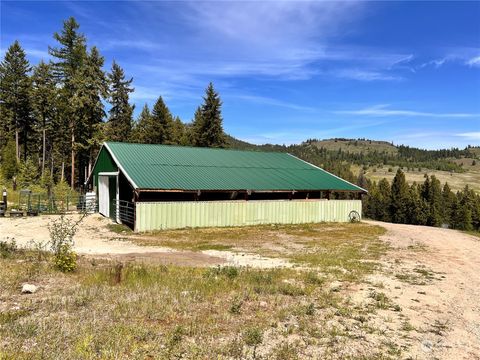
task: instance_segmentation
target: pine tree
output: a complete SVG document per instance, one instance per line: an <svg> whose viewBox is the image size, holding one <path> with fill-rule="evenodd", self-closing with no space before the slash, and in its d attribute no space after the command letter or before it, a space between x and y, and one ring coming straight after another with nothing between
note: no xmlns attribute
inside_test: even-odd
<svg viewBox="0 0 480 360"><path fill-rule="evenodd" d="M110 85L109 98L109 102L112 106L109 112L109 117L106 129L106 138L109 140L122 142L130 139L133 123L132 114L133 116L134 105L129 105L129 94L135 90L131 86L133 79L125 80L125 75L123 69L114 61L112 65L111 73L107 75Z"/></svg>
<svg viewBox="0 0 480 360"><path fill-rule="evenodd" d="M453 218L453 210L456 200L456 195L452 192L448 183L445 183L442 192L442 206L441 206L443 218L442 221L450 226L451 226Z"/></svg>
<svg viewBox="0 0 480 360"><path fill-rule="evenodd" d="M429 214L428 218L427 225L432 226L437 226L441 225L442 219L441 209L442 201L442 191L440 182L433 174L429 180L428 175L425 175L425 180L424 184L422 188L422 197L427 201L429 208Z"/></svg>
<svg viewBox="0 0 480 360"><path fill-rule="evenodd" d="M472 217L472 213L468 198L463 192L458 194L457 206L455 210L454 219L454 228L462 230L469 231L473 230Z"/></svg>
<svg viewBox="0 0 480 360"><path fill-rule="evenodd" d="M20 164L18 179L18 183L21 188L27 188L32 185L36 184L38 180L38 174L37 167L31 158L26 158L28 159Z"/></svg>
<svg viewBox="0 0 480 360"><path fill-rule="evenodd" d="M407 204L408 212L407 222L411 224L418 225L426 225L428 221L429 213L429 207L427 203L421 196L421 192L418 187L416 183L415 183L410 186L409 191Z"/></svg>
<svg viewBox="0 0 480 360"><path fill-rule="evenodd" d="M86 39L84 35L78 32L80 26L73 17L71 17L64 21L62 30L60 34L55 32L53 37L60 44L60 48L49 47L49 52L54 58L58 59L53 65L54 74L68 91L73 86L72 82L77 71L82 65L86 57Z"/></svg>
<svg viewBox="0 0 480 360"><path fill-rule="evenodd" d="M188 145L189 143L186 131L186 129L185 125L178 116L174 118L172 130L173 136L172 135L173 140L172 140L174 144L183 145Z"/></svg>
<svg viewBox="0 0 480 360"><path fill-rule="evenodd" d="M190 139L190 143L195 146L201 146L202 142L202 130L204 126L204 123L202 115L201 107L200 106L195 110L194 117L194 118L191 124L189 135Z"/></svg>
<svg viewBox="0 0 480 360"><path fill-rule="evenodd" d="M29 153L29 139L33 128L30 99L31 83L29 75L31 68L24 51L17 40L8 49L3 60L0 64L0 124L1 128L0 141L0 147L4 146L13 136L15 138L16 150L16 156L19 161L20 158L20 148L23 144L23 157L25 161Z"/></svg>
<svg viewBox="0 0 480 360"><path fill-rule="evenodd" d="M133 128L130 141L138 143L149 143L148 138L149 138L148 129L150 125L151 121L151 113L149 109L147 104L145 104Z"/></svg>
<svg viewBox="0 0 480 360"><path fill-rule="evenodd" d="M207 88L204 98L204 103L201 108L201 125L198 130L196 137L198 146L207 147L225 147L225 140L222 123L223 121L221 113L221 108L222 102L218 94L215 90L212 83L210 83Z"/></svg>
<svg viewBox="0 0 480 360"><path fill-rule="evenodd" d="M47 131L51 136L53 121L56 114L57 91L56 86L56 82L53 76L51 66L42 61L34 68L33 77L32 75L33 84L31 100L35 118L42 135L42 149L41 176L45 176L45 166L47 159L47 146L50 150L52 147L52 136L47 137Z"/></svg>
<svg viewBox="0 0 480 360"><path fill-rule="evenodd" d="M49 53L58 60L53 62L53 72L61 85L60 98L60 102L61 116L59 120L65 122L62 124L58 124L60 128L64 129L68 128L68 132L70 139L69 147L71 172L70 177L70 184L73 188L75 184L75 164L77 144L76 139L79 123L82 119L78 116L82 109L78 109L79 103L76 97L79 93L80 84L75 83L81 79L78 74L87 57L86 42L85 36L78 32L79 25L73 17L64 21L61 33L54 33L54 38L61 46L57 48L49 47ZM59 153L61 156L66 154Z"/></svg>
<svg viewBox="0 0 480 360"><path fill-rule="evenodd" d="M1 166L2 174L5 179L12 179L16 175L18 171L19 163L17 159L15 147L15 143L13 139L10 139L7 143L3 148L1 154L1 158L2 160L0 164Z"/></svg>
<svg viewBox="0 0 480 360"><path fill-rule="evenodd" d="M173 119L172 115L170 111L164 102L160 95L152 110L152 115L148 124L147 128L147 132L149 135L149 143L160 144L173 144Z"/></svg>
<svg viewBox="0 0 480 360"><path fill-rule="evenodd" d="M77 125L75 130L75 145L78 152L79 180L85 180L93 164L96 152L99 148L103 138L100 130L102 126L105 114L102 100L106 99L108 90L106 76L102 68L104 63L104 59L100 54L96 47L92 47L90 52L81 67L77 72L74 79L76 85L74 98L72 104L76 110Z"/></svg>
<svg viewBox="0 0 480 360"><path fill-rule="evenodd" d="M384 178L379 181L378 186L379 195L380 203L378 216L378 220L387 222L391 221L390 209L391 201L391 187L387 179Z"/></svg>
<svg viewBox="0 0 480 360"><path fill-rule="evenodd" d="M409 188L406 182L405 176L402 170L398 169L396 174L393 180L391 188L391 197L390 212L392 221L396 223L406 223L408 219L408 212L409 210L407 206L409 193Z"/></svg>
<svg viewBox="0 0 480 360"><path fill-rule="evenodd" d="M368 187L368 181L365 175L365 174L364 170L361 170L357 180L357 185L365 189L369 188Z"/></svg>

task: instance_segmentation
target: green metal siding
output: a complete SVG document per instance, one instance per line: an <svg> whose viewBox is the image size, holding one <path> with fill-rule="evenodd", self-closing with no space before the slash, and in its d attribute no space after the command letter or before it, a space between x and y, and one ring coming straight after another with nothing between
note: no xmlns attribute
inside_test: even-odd
<svg viewBox="0 0 480 360"><path fill-rule="evenodd" d="M98 190L98 174L101 172L114 172L118 171L118 168L111 156L105 148L106 147L102 147L96 161L92 174L94 177L94 185Z"/></svg>
<svg viewBox="0 0 480 360"><path fill-rule="evenodd" d="M135 230L140 232L145 231L165 229L174 229L192 227L217 227L268 224L292 224L326 222L347 222L350 211L354 210L361 214L362 205L360 200L293 200L289 201L274 200L270 201L244 201L178 202L150 202L136 203L136 219Z"/></svg>
<svg viewBox="0 0 480 360"><path fill-rule="evenodd" d="M328 190L361 191L364 190L323 170L286 153L246 151L206 148L198 148L166 145L144 144L116 143L107 142L102 150L106 147L111 151L119 166L132 181L137 189L192 190L222 190L226 191L245 190L259 191L280 190L286 191L297 190Z"/></svg>

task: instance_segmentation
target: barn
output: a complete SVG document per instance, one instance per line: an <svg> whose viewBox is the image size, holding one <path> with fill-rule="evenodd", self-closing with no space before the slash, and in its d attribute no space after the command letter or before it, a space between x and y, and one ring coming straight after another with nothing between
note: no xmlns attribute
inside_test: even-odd
<svg viewBox="0 0 480 360"><path fill-rule="evenodd" d="M347 222L352 216L361 217L361 195L367 191L320 168L287 153L233 150L227 149L187 147L181 146L106 142L102 146L86 184L88 188L96 193L100 213L130 227L136 231L198 227L237 226L280 223L285 224L323 222ZM337 193L350 193L343 200L333 199Z"/></svg>

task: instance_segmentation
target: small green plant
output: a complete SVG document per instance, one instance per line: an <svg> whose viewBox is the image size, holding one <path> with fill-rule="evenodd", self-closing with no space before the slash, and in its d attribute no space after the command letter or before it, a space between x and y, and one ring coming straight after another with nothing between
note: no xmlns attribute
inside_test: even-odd
<svg viewBox="0 0 480 360"><path fill-rule="evenodd" d="M230 304L229 312L233 314L239 314L241 310L242 304L243 306L243 301L241 298L237 297L235 297L232 301L231 306Z"/></svg>
<svg viewBox="0 0 480 360"><path fill-rule="evenodd" d="M77 255L73 250L74 241L73 238L78 229L78 226L83 219L88 215L84 212L78 221L75 221L62 215L56 220L51 221L48 226L50 237L50 247L54 257L54 264L56 268L63 272L73 272L76 268Z"/></svg>
<svg viewBox="0 0 480 360"><path fill-rule="evenodd" d="M179 344L182 341L184 333L184 330L182 326L178 325L179 326L176 326L170 334L168 338L168 344L170 348L172 348Z"/></svg>
<svg viewBox="0 0 480 360"><path fill-rule="evenodd" d="M252 347L253 347L253 359L256 359L256 350L257 346L261 344L263 341L263 334L262 330L257 327L253 327L246 329L243 335L243 339L246 345Z"/></svg>
<svg viewBox="0 0 480 360"><path fill-rule="evenodd" d="M315 305L314 303L310 303L306 306L305 313L305 314L309 316L314 315L315 311Z"/></svg>
<svg viewBox="0 0 480 360"><path fill-rule="evenodd" d="M391 302L390 300L385 293L381 292L378 292L374 290L369 293L369 297L375 300L375 304L376 308L383 309L387 309L391 306Z"/></svg>

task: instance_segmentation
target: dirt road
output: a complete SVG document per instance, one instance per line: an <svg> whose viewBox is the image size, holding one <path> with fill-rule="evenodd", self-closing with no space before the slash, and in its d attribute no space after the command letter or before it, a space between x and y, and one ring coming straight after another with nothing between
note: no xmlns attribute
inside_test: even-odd
<svg viewBox="0 0 480 360"><path fill-rule="evenodd" d="M409 333L411 338L411 354L413 358L426 359L480 359L480 238L468 235L458 231L420 226L385 223L369 221L369 223L383 226L389 231L382 237L394 247L385 260L386 274L376 275L374 280L383 282L389 296L402 307L404 314L409 318L414 330Z"/></svg>

